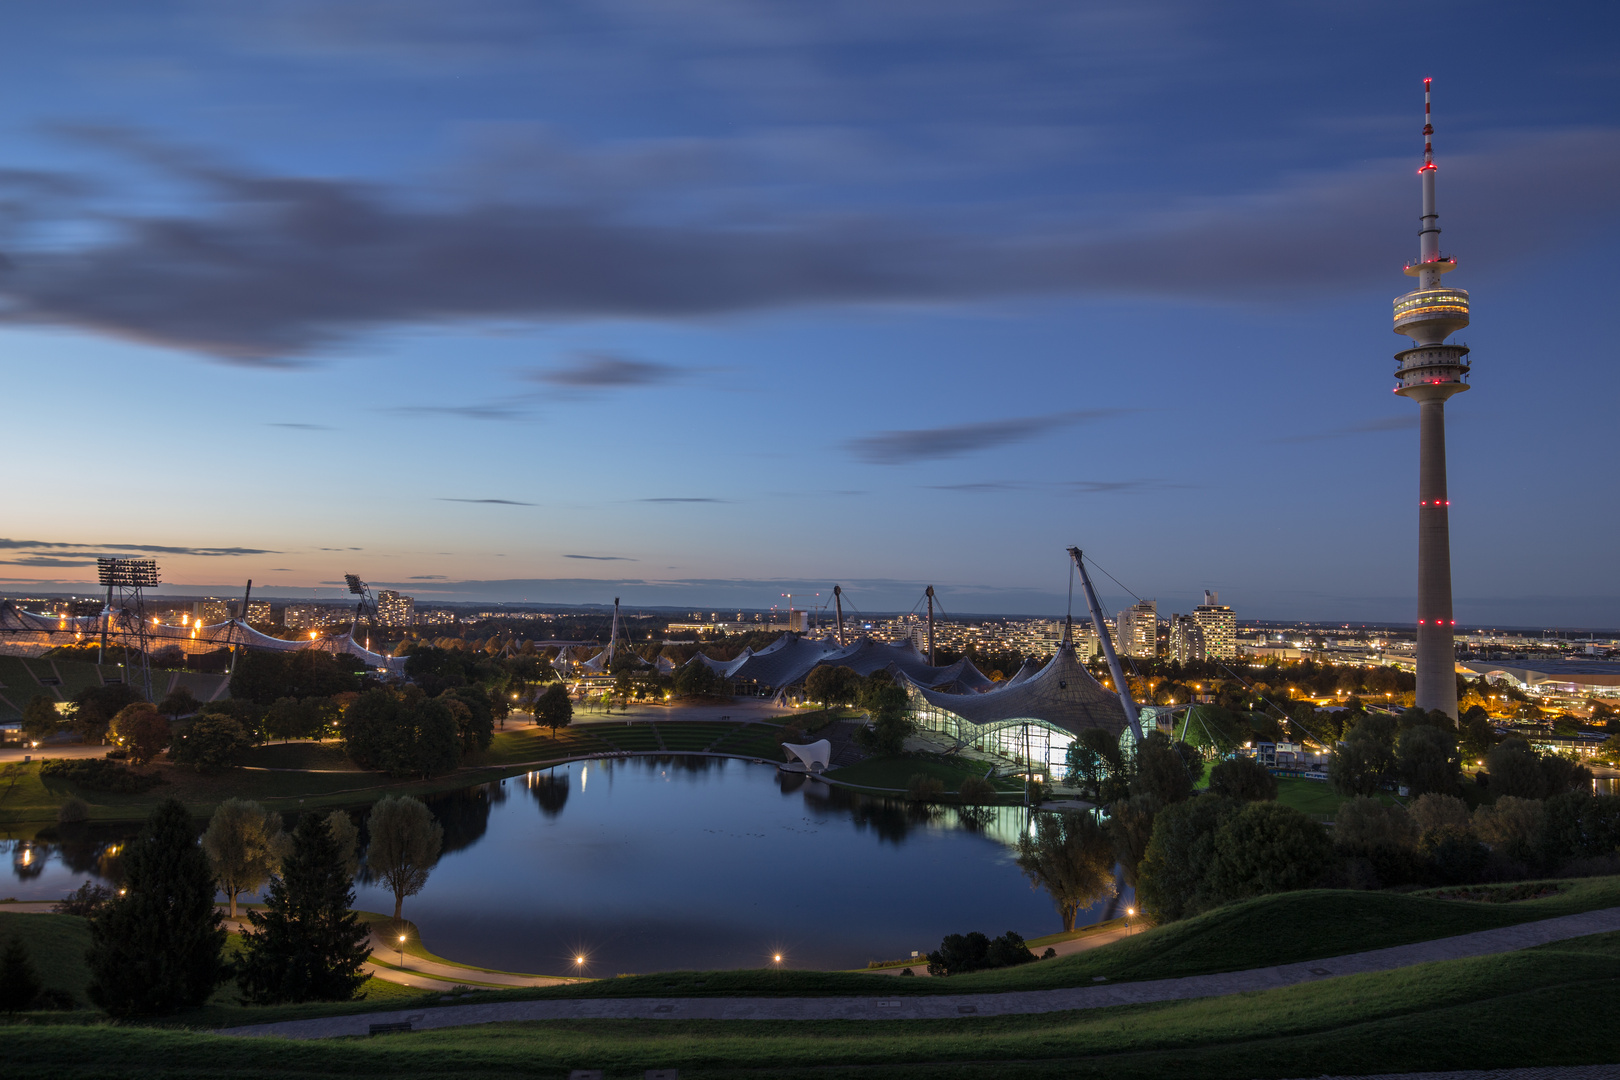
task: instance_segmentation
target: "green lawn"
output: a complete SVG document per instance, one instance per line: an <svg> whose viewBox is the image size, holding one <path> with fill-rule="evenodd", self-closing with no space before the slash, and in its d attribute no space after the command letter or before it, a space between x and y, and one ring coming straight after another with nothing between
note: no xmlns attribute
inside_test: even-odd
<svg viewBox="0 0 1620 1080"><path fill-rule="evenodd" d="M920 774L942 780L948 793L956 792L963 780L970 776L983 777L988 767L982 763L962 758L914 754L903 754L894 756L869 758L856 764L828 771L828 778L844 784L877 789L906 790L913 776ZM1001 778L990 781L999 791L1018 792L1022 790L1022 781Z"/></svg>
<svg viewBox="0 0 1620 1080"><path fill-rule="evenodd" d="M1331 819L1336 813L1338 808L1349 797L1336 794L1327 782L1290 777L1278 778L1278 790L1277 801L1314 817ZM1386 792L1379 792L1375 797L1386 805L1399 802L1394 796Z"/></svg>
<svg viewBox="0 0 1620 1080"><path fill-rule="evenodd" d="M1331 1074L1609 1063L1614 1053L1613 1033L1601 1019L1620 1005L1620 935L1609 934L1507 955L1460 960L1230 997L1041 1015L921 1021L810 1022L637 1020L504 1023L372 1039L308 1042L232 1039L203 1033L127 1026L59 1027L20 1024L5 1031L7 1080L98 1076L278 1078L384 1076L564 1077L573 1068L601 1068L611 1077L632 1077L652 1068L678 1068L683 1080L711 1077L824 1077L837 1068L879 1078L1041 1077L1110 1080L1188 1076L1221 1080L1255 1080Z"/></svg>
<svg viewBox="0 0 1620 1080"><path fill-rule="evenodd" d="M34 968L47 988L71 993L81 1006L89 1003L84 991L90 976L84 956L90 945L90 932L84 919L71 916L8 913L0 909L0 943L16 936L24 943Z"/></svg>
<svg viewBox="0 0 1620 1080"><path fill-rule="evenodd" d="M242 757L241 765L262 768L316 770L338 770L364 773L348 758L338 742L320 742L298 741L283 743L277 742L267 743L251 749Z"/></svg>

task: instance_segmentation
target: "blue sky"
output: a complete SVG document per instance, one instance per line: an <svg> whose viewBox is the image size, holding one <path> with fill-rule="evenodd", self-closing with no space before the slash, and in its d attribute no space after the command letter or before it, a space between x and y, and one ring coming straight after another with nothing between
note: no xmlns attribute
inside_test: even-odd
<svg viewBox="0 0 1620 1080"><path fill-rule="evenodd" d="M1442 243L1474 301L1474 388L1449 407L1454 572L1459 622L1612 626L1620 622L1613 420L1620 384L1607 319L1620 277L1620 19L1611 5L1452 4L1432 28L1407 4L728 3L722 0L568 3L266 1L19 6L0 45L0 350L8 425L0 589L69 588L92 578L91 554L155 547L170 585L303 594L350 571L433 598L761 607L839 580L862 610L908 608L931 581L950 612L1061 612L1067 544L1079 544L1135 592L1181 611L1212 587L1244 617L1410 620L1415 573L1416 408L1393 395L1389 305L1416 250L1422 77L1434 76Z"/></svg>

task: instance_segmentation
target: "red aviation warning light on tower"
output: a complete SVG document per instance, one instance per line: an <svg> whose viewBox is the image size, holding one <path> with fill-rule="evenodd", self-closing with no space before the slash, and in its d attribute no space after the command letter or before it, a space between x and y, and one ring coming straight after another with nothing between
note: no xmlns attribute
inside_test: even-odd
<svg viewBox="0 0 1620 1080"><path fill-rule="evenodd" d="M1420 404L1420 492L1418 540L1417 684L1415 706L1458 717L1454 654L1454 620L1451 584L1444 406L1448 398L1469 388L1468 346L1445 343L1446 338L1469 324L1469 297L1467 291L1442 286L1442 275L1456 268L1456 259L1440 254L1430 104L1431 79L1425 79L1424 162L1419 171L1422 203L1419 258L1405 266L1405 274L1418 279L1417 288L1394 300L1394 332L1411 337L1414 346L1397 353L1396 392Z"/></svg>

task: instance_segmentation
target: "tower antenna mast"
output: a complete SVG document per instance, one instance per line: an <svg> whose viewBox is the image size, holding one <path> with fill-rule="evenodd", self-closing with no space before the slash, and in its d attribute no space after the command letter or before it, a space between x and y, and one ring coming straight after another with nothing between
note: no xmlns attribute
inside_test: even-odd
<svg viewBox="0 0 1620 1080"><path fill-rule="evenodd" d="M1083 590L1099 640L1108 663L1113 681L1127 720L1139 747L1144 739L1137 708L1132 697L1115 649L1105 626L1101 609L1085 567L1081 550L1072 546L1068 551L1074 566L1079 572Z"/></svg>

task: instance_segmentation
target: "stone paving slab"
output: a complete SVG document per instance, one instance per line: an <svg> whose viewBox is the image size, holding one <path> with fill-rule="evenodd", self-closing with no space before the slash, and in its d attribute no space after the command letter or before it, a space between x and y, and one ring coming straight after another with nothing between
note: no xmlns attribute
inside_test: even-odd
<svg viewBox="0 0 1620 1080"><path fill-rule="evenodd" d="M1274 989L1340 976L1391 970L1429 962L1511 952L1575 937L1620 930L1620 906L1429 941L1330 958L1229 973L1040 991L897 997L606 998L488 1003L383 1012L234 1027L216 1033L237 1036L275 1036L301 1039L367 1035L372 1024L411 1023L414 1030L517 1021L593 1019L822 1020L910 1020L1045 1013L1198 998Z"/></svg>

